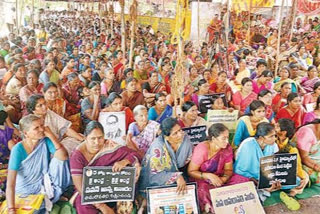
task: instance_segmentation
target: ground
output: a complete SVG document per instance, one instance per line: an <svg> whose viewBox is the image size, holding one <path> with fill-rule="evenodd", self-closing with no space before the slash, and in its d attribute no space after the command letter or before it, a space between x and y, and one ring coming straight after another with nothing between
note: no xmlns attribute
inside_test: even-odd
<svg viewBox="0 0 320 214"><path fill-rule="evenodd" d="M299 200L301 207L299 211L292 211L288 210L284 204L281 204L283 203L273 206L267 207L265 208L266 214L315 214L320 213L320 197L312 197L314 198L310 198L303 200Z"/></svg>

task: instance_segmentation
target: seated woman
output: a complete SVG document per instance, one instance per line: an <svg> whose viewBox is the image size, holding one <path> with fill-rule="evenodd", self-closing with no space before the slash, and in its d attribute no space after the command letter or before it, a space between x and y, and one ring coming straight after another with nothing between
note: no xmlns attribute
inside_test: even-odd
<svg viewBox="0 0 320 214"><path fill-rule="evenodd" d="M70 171L69 167L68 154L66 150L49 128L44 126L41 118L32 114L26 116L19 121L20 128L23 134L23 140L14 146L12 150L9 162L9 166L6 195L8 208L9 213L16 213L15 204L15 197L19 195L27 196L41 194L43 188L44 180L46 180L45 191L46 194L50 200L46 200L45 203L50 202L54 203L58 201L66 189L71 183ZM50 204L43 204L39 213L45 213L45 206L50 208Z"/></svg>
<svg viewBox="0 0 320 214"><path fill-rule="evenodd" d="M296 93L290 93L288 96L287 101L288 105L281 108L277 114L275 119L276 121L282 118L285 118L293 120L295 123L295 127L297 128L302 125L306 112L302 105L301 97Z"/></svg>
<svg viewBox="0 0 320 214"><path fill-rule="evenodd" d="M273 90L273 82L272 84L273 75L271 71L267 70L264 70L261 75L255 80L254 79L252 83L253 91L257 94L259 94L259 92L266 89L269 90Z"/></svg>
<svg viewBox="0 0 320 214"><path fill-rule="evenodd" d="M301 158L295 144L292 143L291 140L295 133L295 128L294 123L292 120L283 118L284 119L279 119L278 123L276 123L275 128L277 136L277 140L276 142L279 148L279 153L285 153L296 154L297 156L297 176L300 180L300 185L290 190L290 194L289 195L293 197L297 194L302 194L303 190L308 183L309 181L309 177L307 173L303 170L302 165Z"/></svg>
<svg viewBox="0 0 320 214"><path fill-rule="evenodd" d="M209 88L210 86L208 82L204 79L200 79L198 82L197 86L196 93L193 93L191 97L191 101L194 102L199 108L199 102L204 96L205 95L211 94L210 93Z"/></svg>
<svg viewBox="0 0 320 214"><path fill-rule="evenodd" d="M126 90L122 92L121 96L122 96L123 105L128 107L132 110L133 110L135 106L144 104L144 99L143 94L139 91L138 90L138 83L136 79L134 78L129 78L127 79L126 80Z"/></svg>
<svg viewBox="0 0 320 214"><path fill-rule="evenodd" d="M209 90L210 90L214 93L224 93L228 102L231 101L231 97L232 93L231 87L228 85L227 80L227 73L224 71L222 71L218 73L217 79L215 83L211 84Z"/></svg>
<svg viewBox="0 0 320 214"><path fill-rule="evenodd" d="M82 99L81 106L81 114L83 126L84 128L90 121L94 120L98 120L99 115L100 111L105 103L106 98L100 94L101 90L100 83L95 81L93 81L88 85L88 89L90 90L90 95L83 100Z"/></svg>
<svg viewBox="0 0 320 214"><path fill-rule="evenodd" d="M234 75L234 80L229 82L229 84L232 89L232 90L234 93L238 91L242 88L241 85L243 86L242 81L245 78L249 78L250 76L250 72L246 65L246 61L245 59L241 59L239 62L239 68L236 69Z"/></svg>
<svg viewBox="0 0 320 214"><path fill-rule="evenodd" d="M249 107L250 109L250 113L239 118L238 122L237 123L236 129L234 137L233 144L236 147L238 147L242 141L250 137L253 137L256 133L256 129L259 123L264 122L270 122L265 117L265 105L262 101L258 100L253 100Z"/></svg>
<svg viewBox="0 0 320 214"><path fill-rule="evenodd" d="M303 169L308 173L311 182L316 184L319 185L320 183L320 135L319 137L320 129L320 119L317 119L305 125L298 129L296 133L295 137L301 158L303 166Z"/></svg>
<svg viewBox="0 0 320 214"><path fill-rule="evenodd" d="M118 94L116 92L112 92L108 97L105 102L105 105L102 111L107 112L119 112L123 111L125 112L126 124L126 130L128 130L130 124L135 121L134 118L134 116L130 108L123 105L122 97Z"/></svg>
<svg viewBox="0 0 320 214"><path fill-rule="evenodd" d="M173 112L173 110L171 106L167 104L166 97L166 95L165 94L160 92L155 95L155 106L151 107L148 112L148 120L153 120L159 123L160 123L165 119L172 116Z"/></svg>
<svg viewBox="0 0 320 214"><path fill-rule="evenodd" d="M232 96L232 104L235 109L239 110L241 115L243 115L246 109L252 101L257 99L257 94L253 92L252 81L250 78L244 78L241 83L242 87L242 89L234 94Z"/></svg>
<svg viewBox="0 0 320 214"><path fill-rule="evenodd" d="M73 152L70 158L70 162L72 179L78 193L75 202L75 207L78 214L97 214L101 212L107 214L114 214L117 212L112 208L116 205L113 203L98 203L90 205L82 205L81 203L83 179L82 177L83 173L83 168L89 166L112 166L113 171L117 172L122 170L125 167L130 165L135 166L137 170L136 179L139 177L140 171L139 157L137 153L125 146L118 146L114 148L110 148L112 143L111 141L104 141L104 131L103 127L99 122L95 121L91 121L86 127L84 132L85 136L85 141L81 143L77 149Z"/></svg>
<svg viewBox="0 0 320 214"><path fill-rule="evenodd" d="M188 167L188 173L191 178L194 178L197 183L200 206L201 211L205 211L207 213L214 212L210 195L209 190L215 188L227 185L231 185L244 182L249 181L249 179L239 175L233 173L233 153L232 148L229 143L229 132L227 128L222 123L218 123L211 126L208 131L208 141L198 144L195 148L192 156L191 161Z"/></svg>
<svg viewBox="0 0 320 214"><path fill-rule="evenodd" d="M291 84L292 92L298 92L298 82L297 84L294 80L290 79L290 68L285 66L284 68L283 66L279 72L279 77L276 77L274 81L275 84L274 85L273 89L278 92L280 92L282 84L286 82Z"/></svg>
<svg viewBox="0 0 320 214"><path fill-rule="evenodd" d="M310 93L304 95L303 100L303 105L307 108L305 109L309 110L311 106L315 104L317 99L320 95L320 81L319 81L315 83L313 87L313 91Z"/></svg>
<svg viewBox="0 0 320 214"><path fill-rule="evenodd" d="M171 117L164 120L160 126L161 134L150 146L142 162L143 163L141 173L141 177L139 181L139 191L142 196L146 197L146 187L170 185L176 183L178 192L184 192L186 188L186 174L182 174L186 169L186 167L190 160L193 146L188 136L185 135L178 123L177 119Z"/></svg>
<svg viewBox="0 0 320 214"><path fill-rule="evenodd" d="M28 100L26 104L27 110L29 114L34 114L41 118L45 125L55 136L64 146L70 154L72 150L76 148L84 138L83 136L76 132L71 128L71 122L65 119L59 115L52 111L48 109L45 99L42 95L32 95Z"/></svg>
<svg viewBox="0 0 320 214"><path fill-rule="evenodd" d="M157 135L159 130L160 124L152 120L148 120L148 114L147 109L146 107L142 105L137 105L139 106L136 106L133 112L134 116L136 122L134 122L130 124L127 136L127 140L126 141L128 146L137 152L138 152L141 158L142 159L152 143L153 143L156 138Z"/></svg>
<svg viewBox="0 0 320 214"><path fill-rule="evenodd" d="M159 75L156 71L152 71L150 74L150 76L149 81L144 83L142 86L142 90L147 106L150 107L154 106L155 102L156 102L155 99L157 93L160 93L167 94L165 85L159 81Z"/></svg>
<svg viewBox="0 0 320 214"><path fill-rule="evenodd" d="M287 99L288 95L292 92L291 84L287 82L283 82L281 86L280 92L275 95L272 100L272 110L273 110L276 115L278 111L287 104Z"/></svg>
<svg viewBox="0 0 320 214"><path fill-rule="evenodd" d="M320 119L320 95L317 99L315 107L313 111L306 113L306 114L303 120L303 124L307 124L307 123L311 122L316 119Z"/></svg>
<svg viewBox="0 0 320 214"><path fill-rule="evenodd" d="M198 116L198 108L196 104L190 101L186 101L182 106L182 112L183 114L181 118L177 120L179 121L178 122L181 127L181 128L185 128L197 126L208 126L207 122L202 118L203 117Z"/></svg>
<svg viewBox="0 0 320 214"><path fill-rule="evenodd" d="M8 164L8 163L10 152L15 144L13 137L14 129L11 128L5 124L6 121L8 117L8 115L4 110L0 110L0 155L1 153L0 160L0 165L4 164Z"/></svg>
<svg viewBox="0 0 320 214"><path fill-rule="evenodd" d="M320 80L317 68L316 66L312 65L313 66L309 66L307 72L307 76L302 78L300 82L300 84L304 89L307 93L309 93L313 91L315 84L316 83L320 81Z"/></svg>
<svg viewBox="0 0 320 214"><path fill-rule="evenodd" d="M105 71L105 77L103 81L101 83L101 94L107 96L112 92L121 93L120 84L116 79L114 70L111 68L107 68Z"/></svg>

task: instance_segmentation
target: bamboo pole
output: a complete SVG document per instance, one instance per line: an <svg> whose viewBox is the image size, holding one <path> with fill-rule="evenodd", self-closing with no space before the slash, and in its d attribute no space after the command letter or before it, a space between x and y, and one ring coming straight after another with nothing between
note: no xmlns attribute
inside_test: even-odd
<svg viewBox="0 0 320 214"><path fill-rule="evenodd" d="M121 50L123 51L124 57L126 52L125 49L126 40L125 31L125 21L124 12L125 4L125 0L120 0L119 3L120 1L121 11Z"/></svg>
<svg viewBox="0 0 320 214"><path fill-rule="evenodd" d="M249 22L248 26L249 24L248 29L248 35L249 33L248 38L248 45L250 45L251 35L251 16L252 4L252 0L250 0L249 7Z"/></svg>
<svg viewBox="0 0 320 214"><path fill-rule="evenodd" d="M19 19L18 10L19 2L18 1L20 0L16 0L15 4L16 2L16 17L15 26L18 33L19 33L18 23Z"/></svg>
<svg viewBox="0 0 320 214"><path fill-rule="evenodd" d="M199 48L201 47L200 42L200 0L198 0L197 5L197 40Z"/></svg>
<svg viewBox="0 0 320 214"><path fill-rule="evenodd" d="M282 29L282 22L283 14L284 0L282 0L280 11L280 17L278 29L278 32L277 47L276 64L275 70L274 72L274 76L278 75L277 74L278 67L279 65L278 66L279 62L280 48L281 31Z"/></svg>
<svg viewBox="0 0 320 214"><path fill-rule="evenodd" d="M32 8L31 21L31 25L33 29L34 27L34 23L35 9L35 4L34 0L32 0Z"/></svg>
<svg viewBox="0 0 320 214"><path fill-rule="evenodd" d="M130 8L131 27L131 36L130 47L129 64L129 68L133 68L133 53L134 43L135 35L136 21L137 17L138 5L136 0L133 0L133 2Z"/></svg>
<svg viewBox="0 0 320 214"><path fill-rule="evenodd" d="M295 23L296 16L297 10L296 12L297 4L297 0L293 0L293 6L292 4L293 12L293 16L291 21L291 25L290 34L289 41L291 41L293 36L293 30Z"/></svg>

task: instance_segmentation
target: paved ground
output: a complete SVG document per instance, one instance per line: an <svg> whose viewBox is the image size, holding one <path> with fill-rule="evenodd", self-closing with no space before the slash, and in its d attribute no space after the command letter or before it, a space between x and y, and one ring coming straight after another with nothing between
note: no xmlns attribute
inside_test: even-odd
<svg viewBox="0 0 320 214"><path fill-rule="evenodd" d="M299 200L301 207L299 211L292 211L288 210L284 204L281 204L283 203L274 206L268 207L265 208L266 214L319 214L320 212L320 197L315 197L311 198L303 200Z"/></svg>

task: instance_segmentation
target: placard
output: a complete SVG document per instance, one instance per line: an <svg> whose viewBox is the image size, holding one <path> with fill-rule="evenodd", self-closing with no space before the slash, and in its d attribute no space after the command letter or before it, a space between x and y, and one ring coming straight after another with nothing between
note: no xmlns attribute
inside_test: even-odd
<svg viewBox="0 0 320 214"><path fill-rule="evenodd" d="M198 96L199 110L202 113L207 113L208 110L212 108L212 98L216 96L217 96L221 97L223 101L225 106L228 107L228 105L226 97L224 93L214 93L216 94L200 95Z"/></svg>
<svg viewBox="0 0 320 214"><path fill-rule="evenodd" d="M126 121L125 112L123 111L121 112L101 112L98 119L104 128L105 135L105 139L110 139L120 144L121 145L125 145L125 139L122 138L126 135Z"/></svg>
<svg viewBox="0 0 320 214"><path fill-rule="evenodd" d="M297 155L295 154L291 154L287 153L285 154L277 154L270 156L264 157L260 159L260 168L259 183L258 187L259 189L268 188L271 186L273 181L280 181L281 185L283 186L292 185L296 185L297 167Z"/></svg>
<svg viewBox="0 0 320 214"><path fill-rule="evenodd" d="M194 126L196 127L183 128L183 131L189 136L190 140L193 144L197 144L206 140L206 133L207 127L205 126Z"/></svg>
<svg viewBox="0 0 320 214"><path fill-rule="evenodd" d="M85 167L83 170L83 185L82 190L83 194L81 203L84 205L86 204L90 204L106 202L125 201L133 201L135 193L135 181L136 169L133 167L126 167L119 172L112 172L112 167Z"/></svg>
<svg viewBox="0 0 320 214"><path fill-rule="evenodd" d="M316 106L316 102L312 103L310 103L305 105L307 112L313 112Z"/></svg>
<svg viewBox="0 0 320 214"><path fill-rule="evenodd" d="M231 132L235 132L238 118L239 112L238 110L234 110L233 112L229 112L228 110L209 110L207 114L207 121L212 124L217 123L221 123L225 125L229 130Z"/></svg>
<svg viewBox="0 0 320 214"><path fill-rule="evenodd" d="M211 200L216 214L242 213L249 214L266 214L261 204L253 182L246 182L239 184L223 187L215 188L210 190Z"/></svg>
<svg viewBox="0 0 320 214"><path fill-rule="evenodd" d="M149 214L160 214L158 213L169 214L173 213L176 214L201 214L198 207L197 196L196 183L188 183L187 186L187 193L183 195L181 194L179 195L176 193L177 187L176 185L172 186L154 187L147 188L148 213Z"/></svg>

